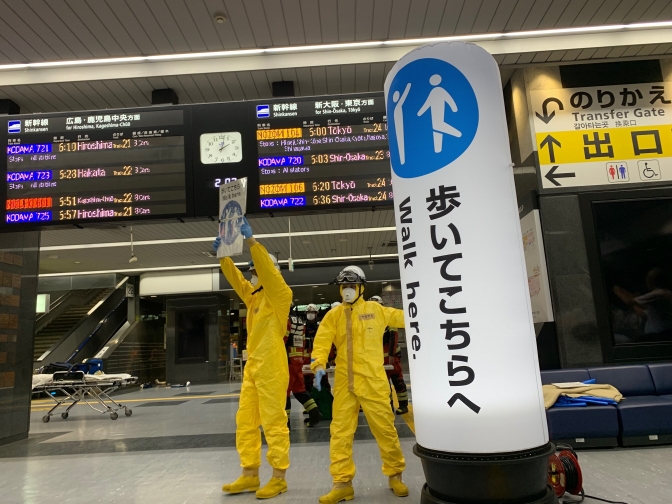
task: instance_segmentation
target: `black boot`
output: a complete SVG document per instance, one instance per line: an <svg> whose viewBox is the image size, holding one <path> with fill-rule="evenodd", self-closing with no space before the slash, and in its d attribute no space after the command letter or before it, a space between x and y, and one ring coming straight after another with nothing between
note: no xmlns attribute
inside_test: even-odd
<svg viewBox="0 0 672 504"><path fill-rule="evenodd" d="M399 408L394 412L398 415L402 415L405 414L409 412L408 407L408 401L399 401Z"/></svg>
<svg viewBox="0 0 672 504"><path fill-rule="evenodd" d="M317 425L321 419L321 415L318 408L316 407L308 411L309 418L305 419L304 422L308 427L313 427Z"/></svg>

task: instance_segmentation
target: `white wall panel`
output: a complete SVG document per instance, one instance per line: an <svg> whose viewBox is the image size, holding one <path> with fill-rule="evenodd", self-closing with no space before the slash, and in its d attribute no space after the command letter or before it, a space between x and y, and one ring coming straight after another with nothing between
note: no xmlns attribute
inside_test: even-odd
<svg viewBox="0 0 672 504"><path fill-rule="evenodd" d="M213 277L212 270L206 269L207 270L190 272L190 271L169 273L167 272L145 273L140 276L139 291L139 296L144 296L168 294L198 293L205 292L211 292L213 289Z"/></svg>

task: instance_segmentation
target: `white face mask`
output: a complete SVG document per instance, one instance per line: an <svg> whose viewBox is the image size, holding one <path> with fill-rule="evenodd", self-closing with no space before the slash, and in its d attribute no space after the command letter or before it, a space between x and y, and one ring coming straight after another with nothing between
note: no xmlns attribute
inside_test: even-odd
<svg viewBox="0 0 672 504"><path fill-rule="evenodd" d="M343 301L347 303L351 303L356 299L357 295L357 293L355 289L348 287L342 289L342 295Z"/></svg>
<svg viewBox="0 0 672 504"><path fill-rule="evenodd" d="M307 315L307 319L312 321L313 320L316 318L316 314L314 313L308 313Z"/></svg>
<svg viewBox="0 0 672 504"><path fill-rule="evenodd" d="M259 280L257 276L253 274L250 280L250 281L254 288L255 287L257 286Z"/></svg>

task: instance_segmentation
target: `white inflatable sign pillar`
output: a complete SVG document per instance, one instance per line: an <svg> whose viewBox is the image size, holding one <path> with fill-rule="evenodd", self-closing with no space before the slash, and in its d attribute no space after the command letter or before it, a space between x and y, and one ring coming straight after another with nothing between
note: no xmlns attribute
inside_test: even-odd
<svg viewBox="0 0 672 504"><path fill-rule="evenodd" d="M499 67L489 53L475 45L455 42L424 46L411 52L398 61L386 79L385 88L397 234L417 442L415 453L421 457L427 480L422 502L526 502L556 502L546 483L547 456L554 450L549 443L515 192Z"/></svg>

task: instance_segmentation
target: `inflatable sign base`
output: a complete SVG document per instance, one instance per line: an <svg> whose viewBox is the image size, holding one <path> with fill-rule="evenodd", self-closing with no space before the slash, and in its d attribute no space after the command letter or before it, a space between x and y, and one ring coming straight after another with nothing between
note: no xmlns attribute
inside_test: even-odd
<svg viewBox="0 0 672 504"><path fill-rule="evenodd" d="M548 457L555 452L555 446L550 443L534 449L509 453L481 454L449 453L431 450L415 445L414 452L421 459L427 483L423 488L421 496L421 504L485 504L489 503L506 504L557 504L558 500L553 490L548 484Z"/></svg>
<svg viewBox="0 0 672 504"><path fill-rule="evenodd" d="M459 503L442 500L433 496L430 492L426 483L421 492L421 504L460 504L467 503L486 502L484 501L464 501ZM525 503L527 504L557 504L559 501L550 486L544 498L530 502ZM495 502L494 500L489 502Z"/></svg>

